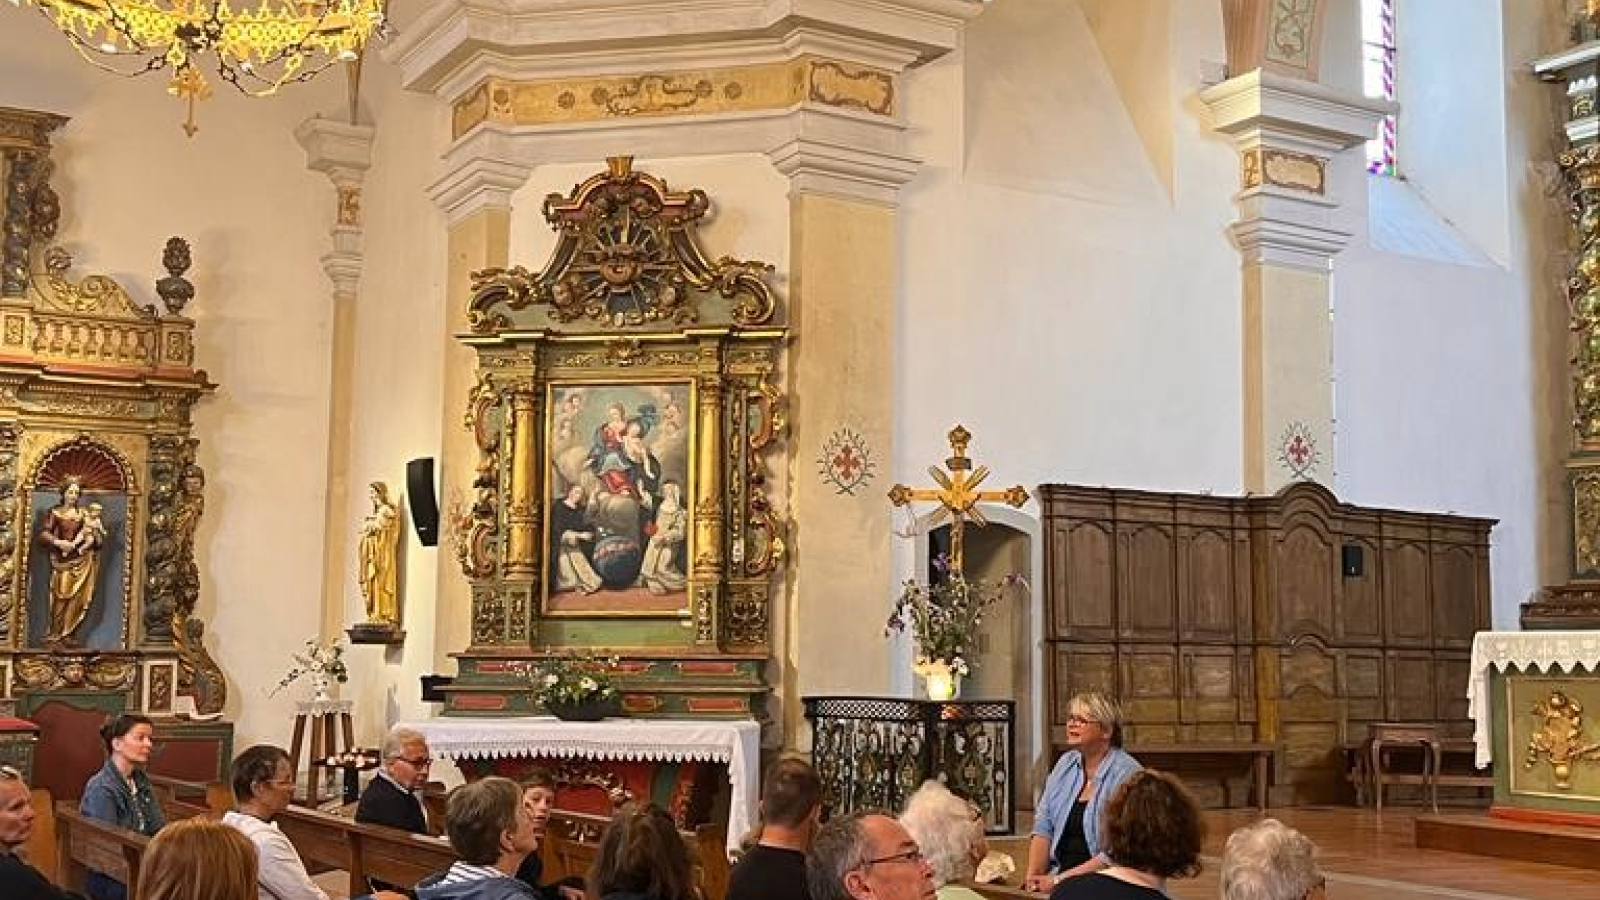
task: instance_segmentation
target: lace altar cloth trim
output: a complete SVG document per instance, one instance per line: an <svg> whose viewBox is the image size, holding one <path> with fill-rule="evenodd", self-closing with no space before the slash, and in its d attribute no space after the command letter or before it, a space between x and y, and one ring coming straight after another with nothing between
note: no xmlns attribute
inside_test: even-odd
<svg viewBox="0 0 1600 900"><path fill-rule="evenodd" d="M451 717L397 723L423 733L434 756L451 760L532 756L610 760L725 763L728 767L731 799L728 827L728 848L731 853L755 821L759 795L759 759L760 725L752 720L714 721L651 719L612 719L595 722L568 722L549 717L471 719Z"/></svg>
<svg viewBox="0 0 1600 900"><path fill-rule="evenodd" d="M328 700L316 700L296 701L297 712L301 715L316 717L328 715L350 714L353 710L353 700L345 699L332 699Z"/></svg>
<svg viewBox="0 0 1600 900"><path fill-rule="evenodd" d="M1474 721L1474 739L1476 746L1476 763L1480 768L1490 764L1492 757L1490 737L1491 727L1488 687L1490 668L1501 671L1513 666L1525 669L1534 666L1546 672L1556 668L1568 673L1581 666L1593 671L1600 669L1600 631L1514 631L1510 632L1480 632L1474 635L1468 689L1469 715Z"/></svg>

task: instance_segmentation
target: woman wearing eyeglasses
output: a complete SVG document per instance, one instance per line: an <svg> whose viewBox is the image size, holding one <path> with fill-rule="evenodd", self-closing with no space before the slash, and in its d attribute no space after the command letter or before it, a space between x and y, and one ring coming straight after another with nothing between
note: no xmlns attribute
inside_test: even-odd
<svg viewBox="0 0 1600 900"><path fill-rule="evenodd" d="M928 780L910 797L899 821L916 843L933 872L933 880L938 900L982 900L981 895L958 882L972 878L978 864L989 851L980 812L969 802L953 794L938 781Z"/></svg>
<svg viewBox="0 0 1600 900"><path fill-rule="evenodd" d="M123 714L107 722L100 730L108 758L103 767L86 783L80 803L80 813L88 817L152 837L165 825L164 815L145 772L154 746L153 722L143 715ZM86 883L87 894L94 900L124 900L127 892L124 885L102 873L90 871Z"/></svg>
<svg viewBox="0 0 1600 900"><path fill-rule="evenodd" d="M1104 850L1114 863L1096 872L1066 879L1054 888L1049 900L1167 900L1168 879L1193 877L1200 872L1199 856L1203 837L1203 822L1197 803L1178 779L1166 773L1145 770L1134 773L1115 794L1107 806L1104 824Z"/></svg>
<svg viewBox="0 0 1600 900"><path fill-rule="evenodd" d="M1029 891L1046 892L1068 877L1100 871L1112 864L1102 849L1102 825L1104 808L1120 786L1142 767L1131 755L1121 749L1123 717L1119 705L1104 694L1080 693L1071 700L1065 732L1068 749L1059 759L1048 778L1037 811L1030 843L1024 885Z"/></svg>

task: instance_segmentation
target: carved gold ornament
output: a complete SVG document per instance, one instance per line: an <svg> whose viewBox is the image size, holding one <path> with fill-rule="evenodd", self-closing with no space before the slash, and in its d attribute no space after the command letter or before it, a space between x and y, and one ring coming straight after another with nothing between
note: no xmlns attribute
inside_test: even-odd
<svg viewBox="0 0 1600 900"><path fill-rule="evenodd" d="M1600 760L1600 743L1586 743L1582 737L1582 705L1578 700L1560 691L1553 691L1546 699L1535 704L1531 714L1543 722L1530 736L1524 761L1524 768L1532 769L1542 758L1550 765L1556 788L1562 790L1571 789L1572 768L1576 763Z"/></svg>
<svg viewBox="0 0 1600 900"><path fill-rule="evenodd" d="M545 218L560 234L549 265L538 274L521 267L487 269L475 273L467 317L473 332L490 333L511 329L513 322L506 312L545 305L551 317L561 324L586 319L608 329L620 330L651 323L680 324L698 322L701 296L710 292L736 301L731 317L738 326L757 326L770 320L776 301L766 281L772 266L723 257L712 263L698 246L696 228L711 206L704 191L670 192L663 180L632 170L632 157L608 158L608 171L590 178L565 197L552 193L544 203Z"/></svg>

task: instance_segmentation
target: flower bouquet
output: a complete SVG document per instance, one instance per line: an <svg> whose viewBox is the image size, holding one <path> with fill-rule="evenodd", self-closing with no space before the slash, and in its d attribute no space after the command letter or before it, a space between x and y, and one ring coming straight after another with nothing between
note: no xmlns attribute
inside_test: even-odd
<svg viewBox="0 0 1600 900"><path fill-rule="evenodd" d="M567 721L597 721L618 712L619 695L611 677L620 661L616 657L600 658L588 655L564 655L550 658L529 669L529 678L534 699L552 715Z"/></svg>
<svg viewBox="0 0 1600 900"><path fill-rule="evenodd" d="M959 571L952 571L946 558L942 556L934 560L934 566L945 577L937 583L925 586L913 580L906 581L886 623L885 636L910 630L916 645L916 662L913 671L926 678L930 699L952 699L959 691L960 678L967 675L976 664L976 637L986 610L1009 594L1026 590L1026 581L1018 574L1009 575L997 582L969 581Z"/></svg>
<svg viewBox="0 0 1600 900"><path fill-rule="evenodd" d="M304 676L311 676L313 691L312 702L324 702L332 699L329 693L330 682L347 683L348 671L343 659L344 645L339 639L324 645L313 639L306 641L302 651L291 655L295 663L269 694L275 695Z"/></svg>

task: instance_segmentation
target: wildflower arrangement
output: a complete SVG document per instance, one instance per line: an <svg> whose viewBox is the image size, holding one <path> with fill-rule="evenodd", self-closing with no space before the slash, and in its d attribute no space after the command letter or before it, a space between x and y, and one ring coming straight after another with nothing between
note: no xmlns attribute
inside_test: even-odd
<svg viewBox="0 0 1600 900"><path fill-rule="evenodd" d="M1020 575L1010 574L998 582L968 581L961 572L951 570L947 558L941 555L932 562L945 579L936 584L925 586L913 580L907 580L886 621L885 636L910 631L917 645L916 671L922 675L927 668L942 666L961 676L968 675L976 663L976 636L986 610L1007 596L1026 589L1026 582Z"/></svg>
<svg viewBox="0 0 1600 900"><path fill-rule="evenodd" d="M618 695L611 676L621 661L615 656L602 658L586 654L573 654L553 657L531 668L528 673L533 697L546 708L558 706L576 706L595 701L610 701Z"/></svg>
<svg viewBox="0 0 1600 900"><path fill-rule="evenodd" d="M322 644L313 639L306 640L303 651L291 655L294 664L271 692L273 696L306 675L319 676L323 679L346 683L348 679L348 670L342 657L345 649L342 640L336 640L328 644Z"/></svg>

